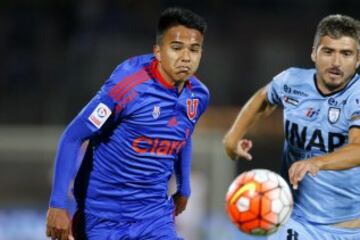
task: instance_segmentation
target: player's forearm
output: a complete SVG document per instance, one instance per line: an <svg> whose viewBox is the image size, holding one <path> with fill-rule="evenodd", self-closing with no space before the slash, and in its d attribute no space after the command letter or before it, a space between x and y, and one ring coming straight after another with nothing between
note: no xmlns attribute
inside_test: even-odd
<svg viewBox="0 0 360 240"><path fill-rule="evenodd" d="M86 127L86 124L84 124L80 117L77 117L67 128L61 137L55 159L55 166L54 171L52 191L50 201L50 206L58 208L65 208L67 203L69 187L76 173L78 164L77 162L81 148L83 142L90 137L92 133L90 129Z"/></svg>
<svg viewBox="0 0 360 240"><path fill-rule="evenodd" d="M175 171L177 186L177 191L180 195L188 198L190 196L191 192L190 180L191 174L191 157L192 145L191 138L189 138L187 142L187 143L182 151L178 160L176 164L175 165Z"/></svg>
<svg viewBox="0 0 360 240"><path fill-rule="evenodd" d="M78 155L81 148L81 141L79 140L67 141L66 137L62 137L62 139L60 142L55 160L55 167L54 171L52 192L50 200L50 206L58 208L66 208L67 201L69 188L72 180L75 173L76 163L76 156Z"/></svg>
<svg viewBox="0 0 360 240"><path fill-rule="evenodd" d="M268 115L276 108L270 104L267 100L266 91L265 87L257 91L248 101L241 110L231 128L225 136L224 141L225 147L230 148L234 147L239 140L245 135L252 124L256 122L263 117Z"/></svg>
<svg viewBox="0 0 360 240"><path fill-rule="evenodd" d="M344 170L359 166L360 166L360 144L356 143L350 143L345 146L329 154L317 157L314 158L315 163L318 165L320 170Z"/></svg>

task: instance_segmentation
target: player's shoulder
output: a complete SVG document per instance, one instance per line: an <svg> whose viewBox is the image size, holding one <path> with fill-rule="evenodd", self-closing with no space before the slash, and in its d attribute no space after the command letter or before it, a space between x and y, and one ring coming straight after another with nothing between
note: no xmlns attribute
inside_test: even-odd
<svg viewBox="0 0 360 240"><path fill-rule="evenodd" d="M134 95L135 97L142 89L146 89L149 81L152 79L147 70L151 63L154 58L152 54L147 54L149 55L144 55L130 58L118 65L111 75L104 84L102 88L104 92L117 101L120 101L120 99L126 99L131 98L132 100Z"/></svg>
<svg viewBox="0 0 360 240"><path fill-rule="evenodd" d="M196 76L193 76L189 78L189 81L191 86L191 90L196 96L196 97L200 99L204 106L207 106L209 102L210 97L210 93L208 89L205 84L200 81Z"/></svg>
<svg viewBox="0 0 360 240"><path fill-rule="evenodd" d="M111 81L116 84L117 83L133 77L138 79L138 78L146 80L151 78L146 74L146 69L151 63L154 58L153 54L147 54L145 55L135 56L128 59L119 64L112 73L109 79Z"/></svg>
<svg viewBox="0 0 360 240"><path fill-rule="evenodd" d="M354 91L360 91L360 76L359 74L355 74L351 81L349 85L350 85L349 87L351 88L352 87Z"/></svg>
<svg viewBox="0 0 360 240"><path fill-rule="evenodd" d="M150 64L154 58L154 55L152 54L145 54L143 55L135 56L128 59L121 63L119 66L122 66L123 70L132 71L142 68Z"/></svg>
<svg viewBox="0 0 360 240"><path fill-rule="evenodd" d="M290 83L292 82L296 83L299 81L303 81L301 82L308 81L313 81L315 72L315 69L311 68L312 69L308 69L296 67L291 67L283 71L274 77L274 79L279 80Z"/></svg>
<svg viewBox="0 0 360 240"><path fill-rule="evenodd" d="M198 92L203 94L207 97L209 97L210 93L206 85L202 82L195 76L191 76L189 79L191 86L193 92Z"/></svg>
<svg viewBox="0 0 360 240"><path fill-rule="evenodd" d="M355 74L353 78L343 92L345 92L342 94L346 94L350 97L356 97L354 98L358 99L360 95L360 76L357 74Z"/></svg>
<svg viewBox="0 0 360 240"><path fill-rule="evenodd" d="M204 83L199 80L196 76L193 76L189 78L190 86L193 97L199 99L200 104L201 114L207 109L210 99L210 93L208 89Z"/></svg>

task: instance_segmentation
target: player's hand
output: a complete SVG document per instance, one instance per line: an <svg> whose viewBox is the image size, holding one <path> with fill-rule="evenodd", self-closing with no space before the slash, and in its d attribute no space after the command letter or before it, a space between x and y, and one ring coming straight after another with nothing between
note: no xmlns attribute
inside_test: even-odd
<svg viewBox="0 0 360 240"><path fill-rule="evenodd" d="M240 139L235 146L230 146L230 145L225 143L225 148L227 153L230 158L234 160L238 160L242 158L244 158L247 160L252 160L252 156L249 152L251 149L253 145L252 141L247 139Z"/></svg>
<svg viewBox="0 0 360 240"><path fill-rule="evenodd" d="M66 209L54 208L49 207L47 214L47 231L46 233L49 238L50 236L52 240L74 240L74 238L71 231L71 220L69 215Z"/></svg>
<svg viewBox="0 0 360 240"><path fill-rule="evenodd" d="M175 205L175 216L177 216L185 210L187 204L188 198L187 198L183 196L179 193L175 193L172 197Z"/></svg>
<svg viewBox="0 0 360 240"><path fill-rule="evenodd" d="M310 159L298 161L292 164L288 171L289 177L290 182L295 190L298 188L298 185L300 181L304 178L305 174L309 172L313 177L315 177L320 168L319 167L315 158L310 158Z"/></svg>

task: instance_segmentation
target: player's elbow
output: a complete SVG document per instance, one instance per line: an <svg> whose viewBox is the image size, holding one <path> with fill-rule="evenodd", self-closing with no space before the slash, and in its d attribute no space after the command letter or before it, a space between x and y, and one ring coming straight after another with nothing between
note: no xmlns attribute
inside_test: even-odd
<svg viewBox="0 0 360 240"><path fill-rule="evenodd" d="M235 145L234 141L232 140L231 135L230 133L227 133L223 139L223 143L226 154L230 157L232 157L233 153L234 153Z"/></svg>
<svg viewBox="0 0 360 240"><path fill-rule="evenodd" d="M228 132L224 137L222 141L223 144L225 148L228 148L230 145L230 135L229 137L230 133Z"/></svg>

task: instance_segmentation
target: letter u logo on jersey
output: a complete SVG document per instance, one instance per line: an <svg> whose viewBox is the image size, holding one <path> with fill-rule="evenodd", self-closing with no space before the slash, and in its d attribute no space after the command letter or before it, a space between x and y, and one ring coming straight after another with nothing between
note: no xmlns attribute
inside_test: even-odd
<svg viewBox="0 0 360 240"><path fill-rule="evenodd" d="M199 99L187 99L186 103L187 107L187 115L190 120L192 120L196 117L197 113L198 106L199 102Z"/></svg>

